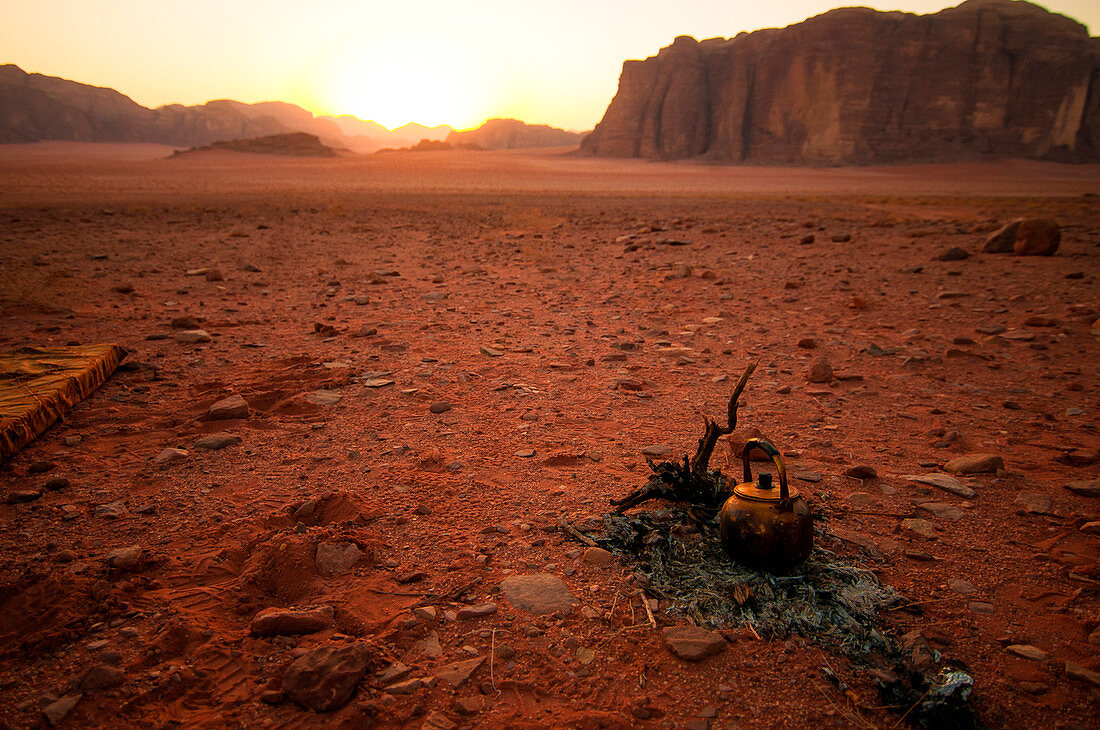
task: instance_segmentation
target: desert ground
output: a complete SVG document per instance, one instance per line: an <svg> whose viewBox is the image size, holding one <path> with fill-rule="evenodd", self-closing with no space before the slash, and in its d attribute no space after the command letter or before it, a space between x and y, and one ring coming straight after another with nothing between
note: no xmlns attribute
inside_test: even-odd
<svg viewBox="0 0 1100 730"><path fill-rule="evenodd" d="M689 622L666 599L643 593L628 558L592 550L561 523L594 540L610 503L647 481L646 453L674 459L694 451L705 418L723 416L733 383L750 362L760 362L741 400L740 423L773 437L819 522L817 545L870 570L906 600L881 618L891 637L919 631L931 649L973 677L972 709L987 727L1096 727L1100 711L1100 536L1100 433L1100 167L1018 161L934 166L798 169L592 159L557 150L388 154L315 161L214 153L167 159L168 147L43 144L0 146L0 349L114 342L130 351L122 367L98 390L0 469L0 726L137 727L895 727L905 710L879 700L873 666L829 651L805 636L757 636L749 626L723 626L717 653L692 662L673 653L662 629ZM368 666L346 705L323 713L305 709L286 685L287 667L318 647L357 651ZM1054 219L1063 243L1054 257L981 254L986 235L1020 216ZM555 576L568 588L566 607L542 613L503 593L502 581L538 574ZM911 480L972 452L1000 456L1004 468L958 477L969 499ZM328 606L312 633L254 632L253 619L265 609ZM722 443L711 465L736 476L740 466ZM810 364L824 356L836 377L809 383ZM248 409L211 414L212 405L236 394ZM331 547L336 564L318 559L318 545ZM969 258L938 260L956 246Z"/></svg>

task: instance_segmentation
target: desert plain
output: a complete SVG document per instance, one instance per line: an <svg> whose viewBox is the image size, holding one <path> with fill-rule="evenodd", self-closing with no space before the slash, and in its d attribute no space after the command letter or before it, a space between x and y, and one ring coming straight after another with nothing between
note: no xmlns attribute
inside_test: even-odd
<svg viewBox="0 0 1100 730"><path fill-rule="evenodd" d="M1100 709L1099 535L1100 503L1100 166L1026 162L846 168L784 168L592 159L560 151L403 153L305 161L219 152L171 158L163 146L51 143L0 147L0 349L117 342L129 356L104 385L0 469L0 726L143 727L894 727L905 710L882 705L869 668L798 636L758 637L747 626L725 626L715 654L693 661L674 654L661 630L688 622L639 588L630 562L592 550L560 525L595 535L610 503L646 482L646 454L666 459L693 452L705 418L722 416L733 382L750 362L760 361L741 401L740 423L773 437L819 521L818 545L870 570L909 602L881 619L895 637L914 631L973 678L972 708L988 727L1095 727ZM288 664L323 646L358 647L367 666L344 705L322 712L305 709L283 687ZM1057 220L1062 242L1054 257L981 253L986 235L1022 216ZM565 605L544 613L501 591L504 580L550 574L566 586ZM969 498L909 479L976 452L1001 458L999 469L957 477ZM310 633L255 632L254 617L267 609L325 606ZM736 476L740 467L723 442L711 465ZM833 375L810 383L810 365L824 357Z"/></svg>

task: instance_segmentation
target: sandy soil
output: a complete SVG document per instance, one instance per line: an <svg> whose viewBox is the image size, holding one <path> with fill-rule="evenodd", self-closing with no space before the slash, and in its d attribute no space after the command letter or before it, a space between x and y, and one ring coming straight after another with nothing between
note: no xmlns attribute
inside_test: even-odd
<svg viewBox="0 0 1100 730"><path fill-rule="evenodd" d="M966 666L976 681L974 707L991 727L1096 727L1100 691L1067 673L1067 662L1100 672L1098 537L1080 528L1100 515L1100 501L1065 489L1068 482L1098 479L1100 385L1100 168L1032 163L809 170L590 160L548 150L523 153L424 153L317 161L254 158L230 153L166 160L166 148L40 145L0 147L0 348L114 341L132 350L125 369L0 470L1 494L37 489L59 476L69 483L26 503L0 504L0 726L31 727L58 696L83 695L63 722L84 727L254 726L509 727L890 727L899 715L881 707L866 669L796 638L768 642L731 630L725 651L697 663L677 659L646 621L628 565L593 565L557 528L559 518L581 526L646 479L643 448L663 444L680 454L693 451L703 417L722 414L732 381L753 358L762 362L745 395L740 419L782 442L791 471L821 473L820 483L798 483L838 537L829 547L868 567L924 609L887 618L896 634L919 628L937 650ZM345 707L320 716L282 697L283 668L307 649L362 641L379 668L398 660L426 679L454 661L488 657L465 682L428 681L406 695L383 692L371 672ZM1063 245L1051 258L979 254L985 234L1021 215L1053 218L1062 225ZM500 595L503 578L536 573L561 575L577 601L571 612L533 617ZM321 604L335 607L335 625L312 635L251 637L249 623L262 608ZM979 495L970 501L906 480L972 451L1000 455L1003 471L960 478ZM349 572L328 578L313 563L317 543L356 543L363 555ZM209 420L210 405L235 393L249 402L248 418ZM170 321L192 317L211 341L181 344ZM841 379L808 383L809 362L824 355ZM197 439L218 432L241 437L220 451L197 448ZM902 517L930 519L934 540L900 529ZM931 500L960 508L957 522L914 507ZM497 611L468 619L453 612L491 602ZM141 549L135 565L108 556L134 544ZM955 245L971 252L966 261L935 260ZM827 665L852 688L847 696L823 675ZM844 476L858 464L875 468L874 480ZM1018 644L1046 654L1030 660L1005 650ZM168 448L186 450L176 462L155 461ZM657 606L658 625L676 623Z"/></svg>

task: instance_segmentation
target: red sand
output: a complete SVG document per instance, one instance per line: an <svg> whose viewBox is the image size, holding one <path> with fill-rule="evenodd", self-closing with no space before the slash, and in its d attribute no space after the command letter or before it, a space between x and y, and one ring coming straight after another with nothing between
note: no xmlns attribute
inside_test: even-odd
<svg viewBox="0 0 1100 730"><path fill-rule="evenodd" d="M61 144L0 147L0 347L118 341L140 367L121 373L0 470L3 496L65 476L70 484L27 503L0 505L0 718L11 728L34 724L49 696L71 695L89 666L118 666L120 683L86 691L65 722L75 726L419 726L440 716L470 726L682 727L713 713L712 727L892 726L898 716L881 708L865 670L799 640L764 642L738 632L724 652L696 664L678 660L647 625L625 565L589 566L554 526L599 515L647 477L641 448L663 442L686 454L701 434L701 417L722 415L731 382L752 358L762 361L746 392L740 422L772 434L789 450L788 469L824 473L821 483L799 485L831 519L843 551L925 608L923 619L898 611L895 631L921 630L943 654L965 663L977 682L975 705L989 726L1065 727L1095 722L1098 690L1066 676L1066 661L1099 671L1097 537L1079 529L1100 514L1096 500L1065 490L1068 481L1099 478L1100 343L1091 325L1100 315L1100 197L1100 167L1025 162L841 169L742 168L588 159L551 150L520 153L413 153L318 161L258 158L228 153L167 160L167 148ZM423 676L450 662L498 652L457 690L442 682L406 695L384 694L366 679L348 706L324 716L261 700L299 649L358 639ZM1055 218L1063 227L1063 246L1052 259L979 254L986 232L1022 215ZM504 576L537 572L561 574L580 603L568 616L534 617L509 605L498 589ZM336 629L282 640L249 637L249 621L263 607L323 603L336 607ZM962 478L979 493L969 502L904 480L968 451L1002 455L1005 473ZM406 611L425 594L444 594L478 579L469 599L500 606L489 617L432 622ZM312 564L316 542L349 540L365 551L353 573L327 579ZM959 506L961 521L930 518L939 537L927 540L899 530L900 516L927 499ZM210 404L236 392L252 406L246 420L205 421ZM213 341L181 345L169 320L193 316ZM811 359L824 354L844 380L817 386L804 377ZM136 573L107 566L105 556L131 544L145 549ZM193 447L197 438L226 430L243 441L216 452ZM1050 497L1043 514L1022 514L1021 492ZM1035 662L1005 652L1012 644L1034 644L1050 656ZM843 475L851 465L873 465L880 478L861 482ZM848 698L821 674L826 663L853 689ZM958 263L933 260L952 245L973 254ZM303 524L289 514L308 499L322 500ZM178 463L153 462L165 447L190 452ZM333 406L305 399L319 389L341 395ZM96 510L119 500L126 510L113 520ZM973 583L974 594L947 587L952 578ZM640 382L641 391L614 388L622 377ZM56 464L47 474L29 474L36 461ZM419 583L396 582L413 570L426 574ZM368 387L369 374L394 384ZM223 276L186 275L206 267Z"/></svg>

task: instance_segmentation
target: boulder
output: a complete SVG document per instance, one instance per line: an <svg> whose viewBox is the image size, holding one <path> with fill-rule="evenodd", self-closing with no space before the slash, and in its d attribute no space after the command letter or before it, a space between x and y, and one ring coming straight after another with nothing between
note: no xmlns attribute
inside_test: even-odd
<svg viewBox="0 0 1100 730"><path fill-rule="evenodd" d="M998 470L1004 468L1004 461L999 455L976 453L957 457L947 462L944 466L944 470L952 474L961 475L985 473L994 473Z"/></svg>
<svg viewBox="0 0 1100 730"><path fill-rule="evenodd" d="M240 395L234 394L218 401L211 405L208 411L208 417L212 420L245 419L249 417L250 411L248 403Z"/></svg>
<svg viewBox="0 0 1100 730"><path fill-rule="evenodd" d="M566 584L560 577L550 574L511 575L501 582L501 587L505 597L515 608L537 615L553 613L559 611L570 612L576 600Z"/></svg>
<svg viewBox="0 0 1100 730"><path fill-rule="evenodd" d="M370 653L363 643L338 646L322 646L311 650L294 660L285 670L282 680L283 690L292 701L305 709L321 712L330 711L344 706L354 695L359 680L364 676L370 663Z"/></svg>
<svg viewBox="0 0 1100 730"><path fill-rule="evenodd" d="M1060 229L1057 223L1048 219L1023 219L1017 229L1013 249L1016 255L1032 255L1051 256L1057 251L1061 238Z"/></svg>

